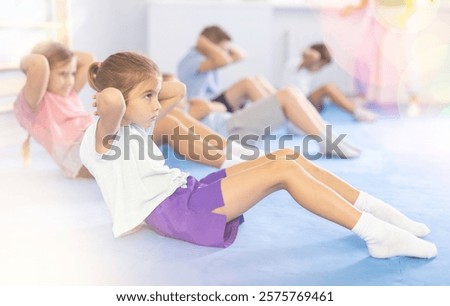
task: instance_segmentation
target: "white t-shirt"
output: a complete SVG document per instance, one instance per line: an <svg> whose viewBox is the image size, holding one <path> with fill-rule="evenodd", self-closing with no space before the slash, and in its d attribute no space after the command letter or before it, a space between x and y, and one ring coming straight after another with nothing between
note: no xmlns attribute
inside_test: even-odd
<svg viewBox="0 0 450 306"><path fill-rule="evenodd" d="M288 61L287 62L284 69L281 85L280 87L291 86L296 86L301 90L304 95L308 97L311 93L312 89L311 88L311 83L312 77L311 72L304 68L299 70L298 68L300 60L297 56L297 58L293 58Z"/></svg>
<svg viewBox="0 0 450 306"><path fill-rule="evenodd" d="M95 178L101 190L104 199L112 215L114 237L120 236L132 230L141 224L158 205L180 187L185 186L188 174L183 172L176 168L172 169L166 166L163 154L150 138L148 131L134 125L122 127L115 136L113 144L109 152L103 155L96 152L96 130L98 119L86 130L81 144L80 153L82 162Z"/></svg>

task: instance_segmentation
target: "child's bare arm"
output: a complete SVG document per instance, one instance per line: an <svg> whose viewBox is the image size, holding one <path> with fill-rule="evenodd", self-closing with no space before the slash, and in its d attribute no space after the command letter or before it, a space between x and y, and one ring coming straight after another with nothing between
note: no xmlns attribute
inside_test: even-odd
<svg viewBox="0 0 450 306"><path fill-rule="evenodd" d="M87 81L87 73L89 65L94 62L94 58L92 54L83 52L74 52L75 56L77 59L77 69L75 77L74 85L74 89L77 93L78 92L83 88Z"/></svg>
<svg viewBox="0 0 450 306"><path fill-rule="evenodd" d="M247 56L247 52L244 49L237 45L230 42L229 41L226 45L225 49L227 50L233 62L239 61L246 57Z"/></svg>
<svg viewBox="0 0 450 306"><path fill-rule="evenodd" d="M210 41L209 39L202 35L200 35L197 41L196 47L200 52L206 56L206 59L202 62L198 68L199 72L204 72L210 70L222 67L234 61L229 54L224 49Z"/></svg>
<svg viewBox="0 0 450 306"><path fill-rule="evenodd" d="M103 154L110 150L114 136L118 132L122 120L126 110L125 100L122 94L118 89L109 87L103 90L95 95L96 100L93 105L97 108L96 113L100 118L99 118L96 131L96 150L99 154Z"/></svg>
<svg viewBox="0 0 450 306"><path fill-rule="evenodd" d="M45 56L38 54L30 54L23 57L21 61L20 66L22 70L26 75L26 82L24 86L23 91L24 96L32 111L35 111L39 105L47 89L50 75L50 70L48 61Z"/></svg>
<svg viewBox="0 0 450 306"><path fill-rule="evenodd" d="M186 87L184 83L177 81L167 81L162 83L161 90L158 97L161 105L161 109L159 112L159 118L163 117L179 104L184 97L186 93Z"/></svg>

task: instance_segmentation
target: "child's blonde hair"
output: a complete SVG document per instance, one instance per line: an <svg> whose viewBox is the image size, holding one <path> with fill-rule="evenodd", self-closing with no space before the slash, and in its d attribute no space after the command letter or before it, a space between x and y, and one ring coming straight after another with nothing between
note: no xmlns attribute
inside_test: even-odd
<svg viewBox="0 0 450 306"><path fill-rule="evenodd" d="M46 41L37 44L31 51L32 54L40 54L46 57L49 64L50 69L52 69L59 64L68 63L73 59L74 53L61 43L57 42L50 41Z"/></svg>
<svg viewBox="0 0 450 306"><path fill-rule="evenodd" d="M88 72L88 82L93 89L99 92L106 88L111 87L115 88L122 92L123 96L127 100L129 93L136 85L149 79L161 76L158 66L152 60L145 56L134 52L122 52L111 55L104 62L96 62L90 65Z"/></svg>

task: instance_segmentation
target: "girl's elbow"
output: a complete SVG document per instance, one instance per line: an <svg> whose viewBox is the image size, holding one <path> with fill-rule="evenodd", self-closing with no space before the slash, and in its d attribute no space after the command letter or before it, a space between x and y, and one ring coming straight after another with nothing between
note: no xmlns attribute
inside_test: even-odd
<svg viewBox="0 0 450 306"><path fill-rule="evenodd" d="M100 103L105 105L109 108L114 110L114 112L124 112L126 107L124 98L120 90L110 87L105 89L101 92L99 99L98 97Z"/></svg>
<svg viewBox="0 0 450 306"><path fill-rule="evenodd" d="M21 62L21 68L23 72L27 74L30 70L37 71L41 71L44 73L49 73L50 69L48 61L46 57L42 55L38 54L31 54L31 55L24 58Z"/></svg>
<svg viewBox="0 0 450 306"><path fill-rule="evenodd" d="M180 82L178 82L177 87L178 97L183 98L185 95L186 97L187 90L186 85L184 83Z"/></svg>
<svg viewBox="0 0 450 306"><path fill-rule="evenodd" d="M220 57L214 61L214 66L218 68L221 67L231 64L233 61L234 60L230 57Z"/></svg>

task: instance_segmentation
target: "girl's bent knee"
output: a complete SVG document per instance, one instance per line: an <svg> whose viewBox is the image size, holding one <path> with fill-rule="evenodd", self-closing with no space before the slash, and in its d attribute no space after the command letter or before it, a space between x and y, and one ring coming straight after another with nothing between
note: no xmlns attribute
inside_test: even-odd
<svg viewBox="0 0 450 306"><path fill-rule="evenodd" d="M328 84L325 84L322 88L326 90L327 91L333 91L337 89L337 86L335 84L331 83L326 83Z"/></svg>
<svg viewBox="0 0 450 306"><path fill-rule="evenodd" d="M279 90L276 94L278 101L282 104L290 103L303 100L306 100L306 98L302 92L296 88L292 86L289 86Z"/></svg>
<svg viewBox="0 0 450 306"><path fill-rule="evenodd" d="M295 168L299 166L298 165L295 161L289 159L283 158L279 158L274 160L273 159L272 165L275 169L275 171L284 172L290 171Z"/></svg>
<svg viewBox="0 0 450 306"><path fill-rule="evenodd" d="M292 160L288 160L283 158L279 159L275 159L271 160L263 165L263 166L267 172L267 179L276 184L280 184L280 188L284 188L295 178L299 178L305 176L306 172L299 164Z"/></svg>
<svg viewBox="0 0 450 306"><path fill-rule="evenodd" d="M299 153L290 148L285 148L277 150L273 154L276 156L280 159L292 160L295 159L294 157L299 155Z"/></svg>
<svg viewBox="0 0 450 306"><path fill-rule="evenodd" d="M239 83L241 85L246 86L244 87L249 87L254 85L254 79L253 81L252 77L247 77L245 78L240 80Z"/></svg>
<svg viewBox="0 0 450 306"><path fill-rule="evenodd" d="M256 75L253 77L255 81L262 83L264 82L268 82L263 76L259 75Z"/></svg>
<svg viewBox="0 0 450 306"><path fill-rule="evenodd" d="M285 185L293 180L300 179L307 175L307 171L301 166L293 160L283 159L279 159L274 162L274 168L273 172L274 176L278 177L278 181Z"/></svg>

